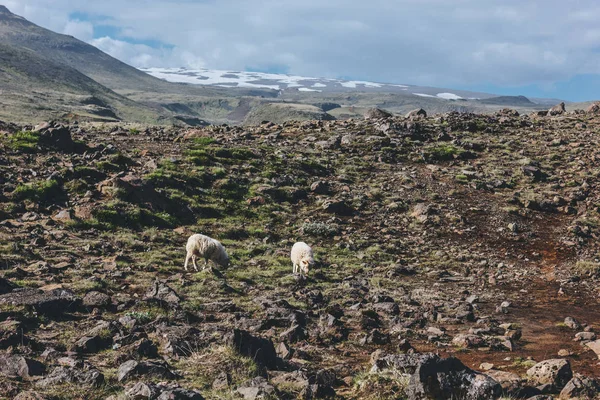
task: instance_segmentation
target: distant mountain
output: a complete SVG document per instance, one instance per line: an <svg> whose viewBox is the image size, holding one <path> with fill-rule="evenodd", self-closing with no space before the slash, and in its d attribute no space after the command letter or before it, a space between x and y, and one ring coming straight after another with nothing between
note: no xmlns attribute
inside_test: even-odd
<svg viewBox="0 0 600 400"><path fill-rule="evenodd" d="M59 34L38 26L0 6L0 118L17 122L36 122L43 119L67 116L69 118L168 124L172 123L196 125L206 123L255 123L265 120L281 122L293 119L324 119L361 117L371 107L381 107L395 113L403 113L415 108L423 108L432 113L452 111L491 112L504 107L516 108L526 112L547 107L549 103L533 102L521 96L497 96L492 94L400 84L391 84L352 80L330 79L254 72L172 68L154 68L139 70L116 59L96 48L71 36Z"/></svg>
<svg viewBox="0 0 600 400"><path fill-rule="evenodd" d="M511 106L534 106L535 104L534 102L530 101L527 97L523 96L496 96L498 97L493 97L485 99L481 99L481 103L486 104L500 105Z"/></svg>
<svg viewBox="0 0 600 400"><path fill-rule="evenodd" d="M163 82L128 65L112 57L93 46L67 35L58 34L34 24L23 18L12 13L5 6L0 6L0 42L4 44L19 48L32 50L40 57L50 60L56 63L66 65L77 70L110 89L124 89L151 90L165 86Z"/></svg>

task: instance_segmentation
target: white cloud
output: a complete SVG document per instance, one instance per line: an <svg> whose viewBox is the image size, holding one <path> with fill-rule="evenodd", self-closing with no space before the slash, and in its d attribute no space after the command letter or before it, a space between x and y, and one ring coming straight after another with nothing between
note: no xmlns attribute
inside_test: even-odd
<svg viewBox="0 0 600 400"><path fill-rule="evenodd" d="M288 72L301 75L333 77L346 76L368 80L438 86L471 85L483 82L499 85L547 84L568 79L577 74L600 74L600 37L597 26L600 10L592 0L569 2L555 0L523 2L519 0L395 0L372 0L368 2L353 0L303 0L229 0L207 1L171 0L107 0L100 2L74 2L70 0L4 0L7 7L40 25L90 41L88 21L72 21L69 17L74 12L109 18L110 23L131 37L140 40L159 40L172 46L164 49L129 43L115 38L95 38L90 42L114 56L137 66L177 67L182 66L231 69L287 67Z"/></svg>
<svg viewBox="0 0 600 400"><path fill-rule="evenodd" d="M76 38L86 42L92 40L94 35L94 29L92 23L88 22L84 22L77 20L69 20L66 24L62 32L62 33L73 36Z"/></svg>

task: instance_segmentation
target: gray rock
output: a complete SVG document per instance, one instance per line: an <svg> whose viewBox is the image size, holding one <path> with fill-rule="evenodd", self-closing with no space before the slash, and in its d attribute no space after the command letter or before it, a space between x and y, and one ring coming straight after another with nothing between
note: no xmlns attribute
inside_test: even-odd
<svg viewBox="0 0 600 400"><path fill-rule="evenodd" d="M354 212L353 208L347 204L342 200L333 200L331 201L327 201L323 204L322 208L325 212L345 216L351 216Z"/></svg>
<svg viewBox="0 0 600 400"><path fill-rule="evenodd" d="M600 385L595 379L589 378L578 374L570 380L565 386L560 393L559 398L562 399L570 399L574 398L591 399L596 397L600 391Z"/></svg>
<svg viewBox="0 0 600 400"><path fill-rule="evenodd" d="M564 102L561 102L561 103L552 107L547 113L548 116L554 116L564 114L566 111Z"/></svg>
<svg viewBox="0 0 600 400"><path fill-rule="evenodd" d="M158 280L157 280L152 283L152 285L147 291L145 295L144 300L151 301L155 301L161 304L165 304L174 307L178 306L181 299L173 289L169 287L166 283Z"/></svg>
<svg viewBox="0 0 600 400"><path fill-rule="evenodd" d="M596 354L600 359L600 339L598 340L592 341L585 344L586 346L596 353Z"/></svg>
<svg viewBox="0 0 600 400"><path fill-rule="evenodd" d="M148 382L138 382L126 390L127 398L133 400L204 400L203 396L198 391L184 389L177 385L172 385L156 384Z"/></svg>
<svg viewBox="0 0 600 400"><path fill-rule="evenodd" d="M490 377L476 372L465 366L457 358L451 357L443 359L436 355L430 353L416 369L410 380L407 390L408 397L415 400L428 399L446 399L485 400L500 397L502 390L500 384Z"/></svg>
<svg viewBox="0 0 600 400"><path fill-rule="evenodd" d="M34 376L42 375L45 371L45 366L38 361L24 357L20 355L0 355L0 374L12 379L19 378L28 379Z"/></svg>
<svg viewBox="0 0 600 400"><path fill-rule="evenodd" d="M564 324L568 327L574 330L580 330L582 327L580 323L578 321L571 317L566 317L564 321Z"/></svg>
<svg viewBox="0 0 600 400"><path fill-rule="evenodd" d="M562 389L573 376L569 361L564 359L550 359L538 363L526 371L531 380L540 385L543 384L549 384L558 390Z"/></svg>
<svg viewBox="0 0 600 400"><path fill-rule="evenodd" d="M69 367L58 366L49 375L36 382L35 385L44 388L66 383L74 383L82 386L91 387L98 387L104 383L104 377L102 373L96 369L91 367L85 370Z"/></svg>
<svg viewBox="0 0 600 400"><path fill-rule="evenodd" d="M26 289L17 289L5 294L0 295L0 305L7 304L19 306L20 305L33 307L38 312L47 315L59 315L70 310L75 310L80 300L71 291L64 289L57 289L45 292L38 289L28 288Z"/></svg>
<svg viewBox="0 0 600 400"><path fill-rule="evenodd" d="M18 286L14 284L8 280L0 277L0 295L5 294L10 292Z"/></svg>
<svg viewBox="0 0 600 400"><path fill-rule="evenodd" d="M596 339L596 334L593 332L578 332L575 336L575 340L578 341L591 341Z"/></svg>
<svg viewBox="0 0 600 400"><path fill-rule="evenodd" d="M427 116L427 114L425 110L421 108L419 109L415 109L408 112L405 116L406 118L410 118L421 117L426 118Z"/></svg>
<svg viewBox="0 0 600 400"><path fill-rule="evenodd" d="M98 335L93 336L84 336L79 339L73 346L72 350L78 353L96 353L111 346L112 340L111 338L104 338Z"/></svg>
<svg viewBox="0 0 600 400"><path fill-rule="evenodd" d="M261 367L269 369L274 369L277 365L278 358L273 344L271 340L254 336L246 331L235 329L225 338L225 343L233 348L240 354L251 358Z"/></svg>
<svg viewBox="0 0 600 400"><path fill-rule="evenodd" d="M241 395L245 400L250 400L271 398L276 397L277 392L273 386L269 384L265 378L261 377L257 377L241 384L237 389L237 393Z"/></svg>
<svg viewBox="0 0 600 400"><path fill-rule="evenodd" d="M111 305L111 300L110 296L100 292L95 291L91 291L86 294L83 298L83 305L89 307L96 307L101 308L106 307Z"/></svg>
<svg viewBox="0 0 600 400"><path fill-rule="evenodd" d="M368 110L367 111L365 115L365 119L387 119L392 117L392 115L390 112L377 108L372 108Z"/></svg>
<svg viewBox="0 0 600 400"><path fill-rule="evenodd" d="M161 379L173 379L177 378L177 375L171 371L168 364L163 361L143 361L129 360L119 366L117 376L118 381L123 382L138 377L153 377Z"/></svg>
<svg viewBox="0 0 600 400"><path fill-rule="evenodd" d="M26 391L20 393L15 396L13 400L48 400L51 398L35 391Z"/></svg>
<svg viewBox="0 0 600 400"><path fill-rule="evenodd" d="M132 386L127 389L125 393L130 399L135 400L139 400L156 399L159 394L159 389L155 384L151 383L141 382L137 382Z"/></svg>

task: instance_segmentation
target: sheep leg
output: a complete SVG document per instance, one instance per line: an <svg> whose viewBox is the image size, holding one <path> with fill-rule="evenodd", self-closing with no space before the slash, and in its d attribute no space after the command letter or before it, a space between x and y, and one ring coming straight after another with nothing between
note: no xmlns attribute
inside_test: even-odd
<svg viewBox="0 0 600 400"><path fill-rule="evenodd" d="M195 271L198 271L198 268L196 263L196 259L195 255L192 255L192 259L193 265L195 269Z"/></svg>
<svg viewBox="0 0 600 400"><path fill-rule="evenodd" d="M203 271L204 270L208 267L208 259L206 258L204 259L205 263L204 261Z"/></svg>
<svg viewBox="0 0 600 400"><path fill-rule="evenodd" d="M296 274L298 269L296 262L295 264L294 262L293 267L293 274Z"/></svg>
<svg viewBox="0 0 600 400"><path fill-rule="evenodd" d="M188 265L190 257L191 256L190 253L187 253L186 256L184 266L185 271L188 271Z"/></svg>

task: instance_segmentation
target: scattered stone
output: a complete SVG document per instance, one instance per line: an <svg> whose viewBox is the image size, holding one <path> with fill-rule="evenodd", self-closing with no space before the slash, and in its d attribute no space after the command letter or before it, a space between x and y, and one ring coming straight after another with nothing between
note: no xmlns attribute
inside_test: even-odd
<svg viewBox="0 0 600 400"><path fill-rule="evenodd" d="M596 339L596 334L593 332L578 332L575 336L575 341L581 341L585 342L588 341L592 341Z"/></svg>
<svg viewBox="0 0 600 400"><path fill-rule="evenodd" d="M480 369L487 371L488 371L494 368L494 364L485 362L480 364Z"/></svg>
<svg viewBox="0 0 600 400"><path fill-rule="evenodd" d="M365 119L387 119L392 117L393 115L390 113L384 110L376 108L372 108L368 110L367 111L365 115Z"/></svg>
<svg viewBox="0 0 600 400"><path fill-rule="evenodd" d="M29 379L34 376L42 375L45 371L45 366L38 361L18 355L0 355L0 374L11 379L20 378L25 379Z"/></svg>
<svg viewBox="0 0 600 400"><path fill-rule="evenodd" d="M83 298L83 305L87 307L94 307L103 308L107 307L111 305L111 297L106 294L99 292L95 291L91 291L86 294Z"/></svg>
<svg viewBox="0 0 600 400"><path fill-rule="evenodd" d="M148 290L145 295L144 299L148 301L155 301L159 303L174 307L178 306L181 299L173 289L169 287L166 283L159 280L155 280L152 285Z"/></svg>
<svg viewBox="0 0 600 400"><path fill-rule="evenodd" d="M38 313L49 315L59 315L65 312L76 309L80 301L71 291L64 289L57 289L44 292L38 289L27 288L23 289L13 290L12 292L0 295L0 305L5 304L15 305L16 306L21 305L33 307Z"/></svg>
<svg viewBox="0 0 600 400"><path fill-rule="evenodd" d="M276 367L278 358L273 344L271 340L254 336L245 330L234 329L225 340L225 343L229 345L240 354L251 358L261 367L269 369L273 369Z"/></svg>
<svg viewBox="0 0 600 400"><path fill-rule="evenodd" d="M564 321L564 324L568 327L574 330L580 330L582 327L580 323L578 321L571 317L566 317Z"/></svg>
<svg viewBox="0 0 600 400"><path fill-rule="evenodd" d="M129 360L118 367L117 378L119 382L124 382L133 378L144 377L152 377L160 379L176 379L177 375L171 371L168 364L163 361L143 361Z"/></svg>
<svg viewBox="0 0 600 400"><path fill-rule="evenodd" d="M465 366L457 358L451 357L443 359L436 355L431 354L420 363L411 377L407 390L407 396L412 399L459 399L481 400L499 397L502 391L500 384L488 376L471 370Z"/></svg>
<svg viewBox="0 0 600 400"><path fill-rule="evenodd" d="M528 377L538 385L549 384L560 391L573 376L569 361L564 359L550 359L538 363L526 371L528 376Z"/></svg>
<svg viewBox="0 0 600 400"><path fill-rule="evenodd" d="M408 112L405 116L405 118L410 118L421 117L426 118L427 116L427 114L425 110L421 108L419 109L415 109Z"/></svg>
<svg viewBox="0 0 600 400"><path fill-rule="evenodd" d="M596 353L600 360L600 339L597 340L585 343L586 346Z"/></svg>
<svg viewBox="0 0 600 400"><path fill-rule="evenodd" d="M268 383L266 379L262 377L257 377L252 379L241 384L237 389L237 393L241 395L245 400L249 400L262 399L273 398L277 396L277 391L272 385Z"/></svg>
<svg viewBox="0 0 600 400"><path fill-rule="evenodd" d="M43 388L50 387L66 383L72 383L87 387L98 387L104 383L104 377L102 373L96 369L91 367L85 370L77 368L59 366L52 370L50 374L35 383L35 385Z"/></svg>
<svg viewBox="0 0 600 400"><path fill-rule="evenodd" d="M589 399L596 398L600 391L600 384L594 379L577 374L564 386L558 398L563 399L571 399L575 398L584 399Z"/></svg>
<svg viewBox="0 0 600 400"><path fill-rule="evenodd" d="M50 397L35 391L27 391L19 393L15 396L13 400L50 400Z"/></svg>
<svg viewBox="0 0 600 400"><path fill-rule="evenodd" d="M550 116L554 116L564 114L566 111L564 102L559 103L561 104L556 105L549 110L548 109L547 115Z"/></svg>

